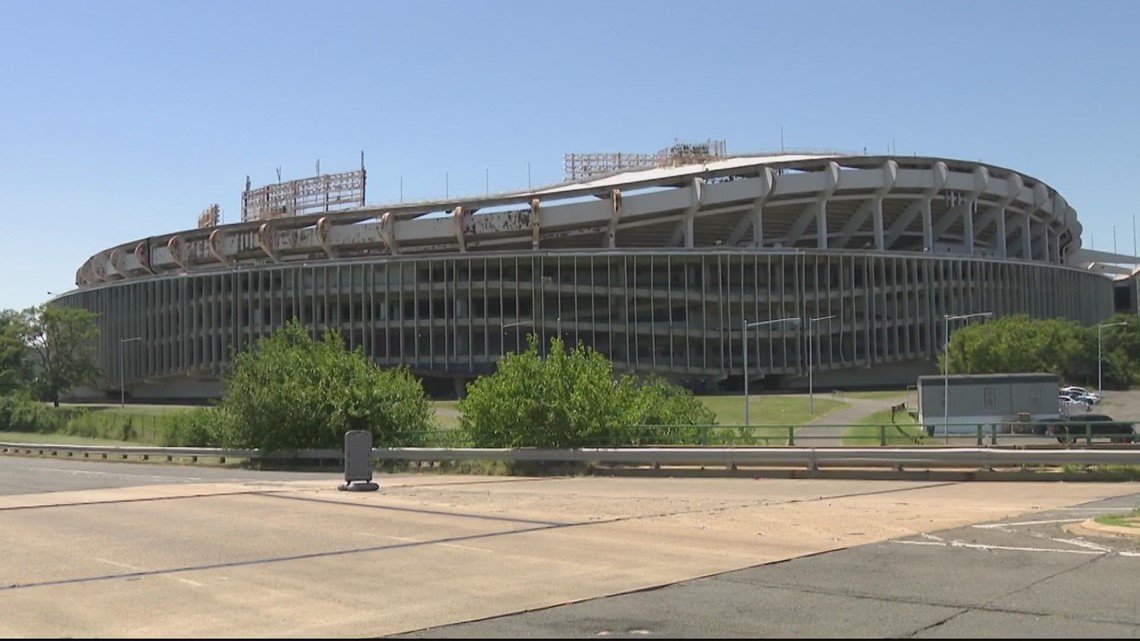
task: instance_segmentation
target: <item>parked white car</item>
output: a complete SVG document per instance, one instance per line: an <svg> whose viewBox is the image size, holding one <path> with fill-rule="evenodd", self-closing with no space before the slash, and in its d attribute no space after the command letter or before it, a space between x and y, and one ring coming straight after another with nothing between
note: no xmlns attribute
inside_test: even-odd
<svg viewBox="0 0 1140 641"><path fill-rule="evenodd" d="M1068 396L1086 404L1094 404L1098 403L1103 399L1100 393L1090 391L1085 388L1074 386L1071 386L1060 389L1062 395Z"/></svg>

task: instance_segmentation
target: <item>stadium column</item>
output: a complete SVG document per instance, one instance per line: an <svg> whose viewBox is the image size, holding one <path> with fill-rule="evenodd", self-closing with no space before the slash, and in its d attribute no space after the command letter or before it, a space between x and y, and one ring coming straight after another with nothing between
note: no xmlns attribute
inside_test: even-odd
<svg viewBox="0 0 1140 641"><path fill-rule="evenodd" d="M1030 214L1027 210L1022 217L1022 229L1021 242L1022 258L1029 260L1033 259L1032 238L1032 219Z"/></svg>
<svg viewBox="0 0 1140 641"><path fill-rule="evenodd" d="M763 167L756 178L749 180L749 184L757 184L758 192L753 201L750 215L742 216L727 237L725 244L731 247L736 246L750 227L752 232L752 247L763 247L763 208L774 189L776 174L770 167Z"/></svg>
<svg viewBox="0 0 1140 641"><path fill-rule="evenodd" d="M825 174L826 183L818 198L816 216L816 225L817 245L818 249L828 249L828 241L827 208L828 200L838 186L840 169L837 163L829 162Z"/></svg>
<svg viewBox="0 0 1140 641"><path fill-rule="evenodd" d="M990 183L990 176L987 167L979 166L974 170L974 188L966 203L966 208L962 215L963 221L963 240L968 254L973 256L975 248L974 216L977 210L977 203L980 195L986 191Z"/></svg>
<svg viewBox="0 0 1140 641"><path fill-rule="evenodd" d="M947 182L948 174L948 168L944 162L938 161L932 166L933 180L933 186L924 192L921 204L921 208L924 252L934 252L934 232L932 216L932 201L941 191Z"/></svg>
<svg viewBox="0 0 1140 641"><path fill-rule="evenodd" d="M704 198L704 181L699 177L693 177L691 185L691 203L685 215L685 225L684 240L686 248L693 248L695 244L694 224L695 216L700 209Z"/></svg>
<svg viewBox="0 0 1140 641"><path fill-rule="evenodd" d="M753 203L752 224L753 247L763 247L763 209L765 204L775 187L775 172L769 167L765 167L759 176L760 184L760 194Z"/></svg>

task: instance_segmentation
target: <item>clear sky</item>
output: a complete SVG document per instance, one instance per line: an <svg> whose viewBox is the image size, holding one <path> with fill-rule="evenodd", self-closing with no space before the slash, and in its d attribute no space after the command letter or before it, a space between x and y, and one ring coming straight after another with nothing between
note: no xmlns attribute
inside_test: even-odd
<svg viewBox="0 0 1140 641"><path fill-rule="evenodd" d="M382 1L208 0L94 1L0 0L0 187L1 308L25 308L73 287L75 270L92 254L119 243L196 226L197 215L211 203L221 204L224 221L236 221L246 175L257 185L314 173L353 170L366 153L369 204L399 200L401 176L405 200L457 194L502 190L526 187L528 165L535 185L562 180L562 153L604 151L653 152L679 139L726 139L729 153L780 149L781 127L786 147L944 156L1011 167L1053 185L1076 208L1085 228L1085 246L1111 250L1114 225L1120 252L1131 252L1137 207L1140 85L1140 1L1114 1L708 1Z"/></svg>

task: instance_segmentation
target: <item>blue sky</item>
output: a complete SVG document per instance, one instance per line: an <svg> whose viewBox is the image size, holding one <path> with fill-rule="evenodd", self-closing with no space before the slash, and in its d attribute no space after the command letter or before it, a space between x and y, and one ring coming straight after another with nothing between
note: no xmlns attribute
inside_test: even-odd
<svg viewBox="0 0 1140 641"><path fill-rule="evenodd" d="M246 174L257 184L310 175L318 158L325 173L355 169L365 151L370 203L398 201L401 177L406 200L458 194L482 194L488 174L492 191L526 187L528 163L534 185L560 181L562 153L578 151L654 152L678 139L726 139L729 153L779 149L782 128L786 146L886 153L893 142L897 153L975 159L1016 169L1053 185L1076 208L1086 230L1086 245L1111 250L1114 225L1119 251L1131 251L1140 129L1135 122L1140 96L1140 3L1131 1L784 2L454 1L42 1L0 0L0 53L4 100L0 101L0 214L1 308L23 308L73 287L75 271L89 255L122 242L196 226L199 211L216 201L227 221L237 220Z"/></svg>

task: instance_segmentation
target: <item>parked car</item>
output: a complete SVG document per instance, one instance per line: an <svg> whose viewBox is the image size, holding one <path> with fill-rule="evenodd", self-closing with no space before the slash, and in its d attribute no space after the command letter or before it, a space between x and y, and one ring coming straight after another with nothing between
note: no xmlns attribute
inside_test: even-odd
<svg viewBox="0 0 1140 641"><path fill-rule="evenodd" d="M1061 443L1073 443L1085 438L1091 433L1092 438L1098 438L1108 437L1112 443L1135 443L1135 428L1132 423L1118 421L1107 415L1086 413L1073 415L1062 421L1046 427L1045 434L1056 438Z"/></svg>
<svg viewBox="0 0 1140 641"><path fill-rule="evenodd" d="M1063 390L1058 394L1062 397L1067 398L1077 403L1081 403L1089 406L1094 405L1100 402L1101 398L1100 396L1093 393L1081 392L1075 390L1065 391Z"/></svg>
<svg viewBox="0 0 1140 641"><path fill-rule="evenodd" d="M1086 388L1075 386L1068 386L1060 390L1060 394L1072 396L1077 398L1090 399L1091 404L1097 404L1102 398L1101 394L1087 390ZM1086 402L1082 400L1081 402Z"/></svg>

